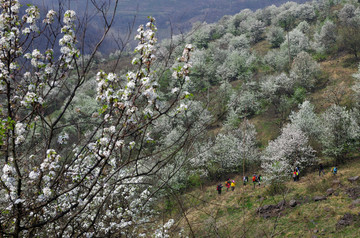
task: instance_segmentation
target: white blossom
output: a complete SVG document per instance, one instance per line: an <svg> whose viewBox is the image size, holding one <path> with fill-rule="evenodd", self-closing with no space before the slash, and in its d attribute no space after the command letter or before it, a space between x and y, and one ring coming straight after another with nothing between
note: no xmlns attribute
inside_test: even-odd
<svg viewBox="0 0 360 238"><path fill-rule="evenodd" d="M50 197L52 193L51 189L48 187L46 187L42 189L42 191L45 197Z"/></svg>
<svg viewBox="0 0 360 238"><path fill-rule="evenodd" d="M53 23L54 19L54 17L57 13L53 10L49 10L47 14L45 19L43 21L44 23L49 24Z"/></svg>
<svg viewBox="0 0 360 238"><path fill-rule="evenodd" d="M69 135L66 133L62 133L64 134L60 134L58 137L58 138L57 142L60 144L67 144L68 138L69 140Z"/></svg>
<svg viewBox="0 0 360 238"><path fill-rule="evenodd" d="M315 152L308 144L308 138L301 130L294 126L288 123L282 130L281 134L278 138L273 141L270 141L268 146L265 150L263 155L261 159L262 161L262 166L268 177L270 181L275 180L282 180L291 177L291 173L296 166L301 167L299 168L304 169L308 166L312 166L315 162Z"/></svg>

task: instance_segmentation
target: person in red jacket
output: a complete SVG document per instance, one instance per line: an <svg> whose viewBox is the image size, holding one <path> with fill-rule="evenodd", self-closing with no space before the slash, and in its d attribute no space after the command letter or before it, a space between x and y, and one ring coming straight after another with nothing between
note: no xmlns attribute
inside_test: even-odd
<svg viewBox="0 0 360 238"><path fill-rule="evenodd" d="M231 183L230 179L226 179L228 180L225 182L225 185L227 189L228 192L231 184Z"/></svg>
<svg viewBox="0 0 360 238"><path fill-rule="evenodd" d="M252 178L253 184L255 189L255 186L258 181L257 178L257 176L255 173Z"/></svg>

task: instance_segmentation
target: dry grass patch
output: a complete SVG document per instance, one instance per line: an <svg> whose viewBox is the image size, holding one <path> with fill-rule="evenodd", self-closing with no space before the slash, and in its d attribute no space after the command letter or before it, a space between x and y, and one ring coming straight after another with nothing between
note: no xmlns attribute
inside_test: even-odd
<svg viewBox="0 0 360 238"><path fill-rule="evenodd" d="M271 49L271 45L268 41L264 40L262 41L261 41L255 44L252 48L253 52L254 51L261 57L265 56L270 49Z"/></svg>
<svg viewBox="0 0 360 238"><path fill-rule="evenodd" d="M353 90L352 92L351 87L353 85L354 79L352 76L357 71L356 67L349 68L345 68L342 64L349 59L350 55L346 55L335 59L331 59L320 63L322 69L327 76L327 82L325 87L311 94L311 100L316 106L317 111L320 112L324 111L334 103L337 103L341 105L348 105L352 103Z"/></svg>

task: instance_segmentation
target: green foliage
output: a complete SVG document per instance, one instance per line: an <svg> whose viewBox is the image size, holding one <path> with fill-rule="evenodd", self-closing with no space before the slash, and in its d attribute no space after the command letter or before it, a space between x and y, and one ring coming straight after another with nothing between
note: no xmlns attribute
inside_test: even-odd
<svg viewBox="0 0 360 238"><path fill-rule="evenodd" d="M267 39L270 43L272 48L277 48L284 42L285 38L285 34L284 30L280 27L272 26L267 33Z"/></svg>
<svg viewBox="0 0 360 238"><path fill-rule="evenodd" d="M159 87L160 91L165 92L166 92L169 86L170 86L170 82L172 74L172 73L170 69L168 69L165 71L164 72L159 79Z"/></svg>
<svg viewBox="0 0 360 238"><path fill-rule="evenodd" d="M352 148L354 148L354 143L359 137L359 124L355 121L358 116L352 111L347 110L346 108L335 105L333 105L325 111L322 115L322 124L323 126L321 136L321 142L324 148L323 153L336 159L336 162L343 162L343 159L346 158L347 153L351 151Z"/></svg>
<svg viewBox="0 0 360 238"><path fill-rule="evenodd" d="M358 59L360 50L360 32L358 26L348 25L344 25L346 26L342 26L339 30L339 37L338 46L340 51L346 51L351 54L357 59ZM360 25L360 22L356 24Z"/></svg>
<svg viewBox="0 0 360 238"><path fill-rule="evenodd" d="M9 117L8 116L7 120L1 120L0 123L0 146L4 145L4 140L8 131L13 129L15 124L15 121ZM0 112L1 114L1 109Z"/></svg>
<svg viewBox="0 0 360 238"><path fill-rule="evenodd" d="M285 11L287 12L283 12L280 14L279 15L277 19L278 25L283 28L287 32L294 26L296 19L290 11Z"/></svg>
<svg viewBox="0 0 360 238"><path fill-rule="evenodd" d="M188 183L189 187L198 187L202 186L204 182L203 181L198 173L197 173L190 175L188 178Z"/></svg>
<svg viewBox="0 0 360 238"><path fill-rule="evenodd" d="M222 66L218 67L217 73L220 77L229 81L240 80L246 81L251 79L253 75L257 68L258 59L254 55L247 51L244 50L240 51L234 51L229 54Z"/></svg>
<svg viewBox="0 0 360 238"><path fill-rule="evenodd" d="M306 89L302 87L297 87L299 88L296 88L293 95L291 99L292 100L292 104L300 104L304 101L306 97L307 91Z"/></svg>
<svg viewBox="0 0 360 238"><path fill-rule="evenodd" d="M170 197L166 197L164 203L164 205L165 211L171 215L172 213L176 212L177 203L176 203L175 199Z"/></svg>
<svg viewBox="0 0 360 238"><path fill-rule="evenodd" d="M279 181L275 181L269 185L264 193L265 196L272 196L281 195L288 191L289 187L288 189L287 184Z"/></svg>
<svg viewBox="0 0 360 238"><path fill-rule="evenodd" d="M314 60L318 62L322 62L326 60L328 56L326 53L320 52L315 52L312 56Z"/></svg>
<svg viewBox="0 0 360 238"><path fill-rule="evenodd" d="M291 111L296 105L300 104L305 100L307 91L303 88L302 87L298 87L291 96L283 95L280 96L280 99L276 108L276 110L279 114L280 116L279 121L279 125L283 125L282 124L288 117Z"/></svg>

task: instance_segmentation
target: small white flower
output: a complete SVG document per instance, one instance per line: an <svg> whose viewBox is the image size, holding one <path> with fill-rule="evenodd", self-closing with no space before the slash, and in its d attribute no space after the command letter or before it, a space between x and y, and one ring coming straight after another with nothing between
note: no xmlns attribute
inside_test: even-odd
<svg viewBox="0 0 360 238"><path fill-rule="evenodd" d="M64 134L59 135L58 140L57 140L59 144L67 144L67 140L69 139L69 135L66 133L62 133Z"/></svg>
<svg viewBox="0 0 360 238"><path fill-rule="evenodd" d="M35 58L41 58L42 56L39 50L38 49L34 49L32 53L32 57Z"/></svg>
<svg viewBox="0 0 360 238"><path fill-rule="evenodd" d="M29 178L32 180L34 180L38 178L39 174L38 172L32 171L31 171L29 175Z"/></svg>
<svg viewBox="0 0 360 238"><path fill-rule="evenodd" d="M112 126L109 128L110 132L111 133L115 133L116 131L116 127L114 126Z"/></svg>
<svg viewBox="0 0 360 238"><path fill-rule="evenodd" d="M42 189L42 191L45 197L47 197L51 196L52 193L50 188L48 187L46 187Z"/></svg>
<svg viewBox="0 0 360 238"><path fill-rule="evenodd" d="M124 141L122 140L118 140L117 142L116 140L115 146L118 148L122 147L124 145Z"/></svg>
<svg viewBox="0 0 360 238"><path fill-rule="evenodd" d="M88 143L88 148L91 150L95 150L96 148L96 143L90 143L89 145Z"/></svg>
<svg viewBox="0 0 360 238"><path fill-rule="evenodd" d="M3 168L3 173L8 175L12 173L13 169L10 165L6 164L5 164Z"/></svg>
<svg viewBox="0 0 360 238"><path fill-rule="evenodd" d="M136 143L134 142L136 141L131 141L129 144L129 149L133 149Z"/></svg>
<svg viewBox="0 0 360 238"><path fill-rule="evenodd" d="M52 66L51 68L51 65L47 65L45 69L45 73L48 74L52 74L54 70Z"/></svg>
<svg viewBox="0 0 360 238"><path fill-rule="evenodd" d="M65 55L69 54L71 51L72 50L68 47L67 46L63 46L62 48L61 46L60 52Z"/></svg>
<svg viewBox="0 0 360 238"><path fill-rule="evenodd" d="M51 24L54 20L54 15L55 17L56 13L54 10L49 10L46 16L46 18L42 21L47 24Z"/></svg>
<svg viewBox="0 0 360 238"><path fill-rule="evenodd" d="M178 112L182 112L187 110L188 108L188 106L186 104L182 103L181 103L177 110Z"/></svg>
<svg viewBox="0 0 360 238"><path fill-rule="evenodd" d="M176 87L172 89L171 92L171 93L175 93L179 91L179 88Z"/></svg>
<svg viewBox="0 0 360 238"><path fill-rule="evenodd" d="M17 199L15 202L15 204L23 203L25 200L23 199Z"/></svg>
<svg viewBox="0 0 360 238"><path fill-rule="evenodd" d="M63 22L67 25L72 23L71 22L75 20L76 13L74 12L76 11L71 10L67 10L64 14Z"/></svg>
<svg viewBox="0 0 360 238"><path fill-rule="evenodd" d="M18 67L17 66L15 63L11 63L10 65L10 69L13 70L14 70Z"/></svg>
<svg viewBox="0 0 360 238"><path fill-rule="evenodd" d="M100 139L100 144L104 146L108 145L109 141L109 138L104 137Z"/></svg>

